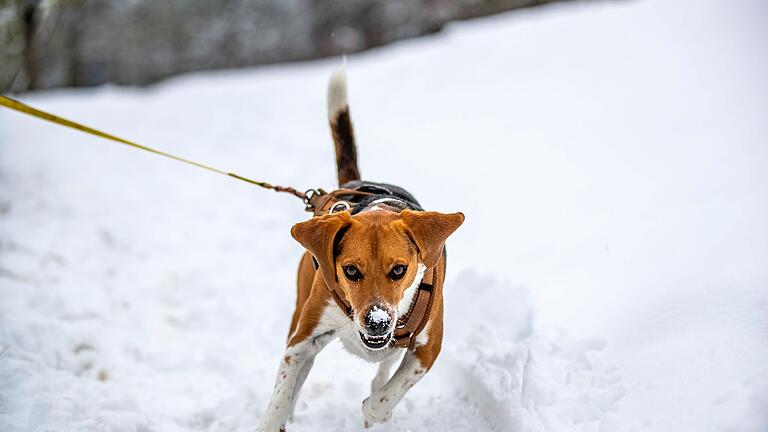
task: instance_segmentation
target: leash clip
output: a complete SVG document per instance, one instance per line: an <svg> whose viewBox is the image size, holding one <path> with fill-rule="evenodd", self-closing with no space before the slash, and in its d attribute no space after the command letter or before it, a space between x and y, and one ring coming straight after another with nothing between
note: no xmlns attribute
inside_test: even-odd
<svg viewBox="0 0 768 432"><path fill-rule="evenodd" d="M306 190L302 199L305 205L305 211L312 212L315 210L316 206L315 200L319 197L327 194L328 193L321 188L316 189L310 189Z"/></svg>
<svg viewBox="0 0 768 432"><path fill-rule="evenodd" d="M318 195L318 191L315 189L307 189L304 194L303 201L305 205L310 206L311 201L314 196Z"/></svg>

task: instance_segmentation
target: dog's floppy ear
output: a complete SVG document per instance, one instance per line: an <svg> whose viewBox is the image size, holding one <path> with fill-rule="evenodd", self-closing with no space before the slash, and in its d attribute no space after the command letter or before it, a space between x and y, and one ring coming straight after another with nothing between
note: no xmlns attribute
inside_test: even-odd
<svg viewBox="0 0 768 432"><path fill-rule="evenodd" d="M423 263L429 268L436 266L442 254L446 239L464 222L464 216L461 212L448 214L431 211L418 211L404 210L400 213L408 235L418 248Z"/></svg>
<svg viewBox="0 0 768 432"><path fill-rule="evenodd" d="M336 283L336 278L334 258L334 244L342 229L348 228L352 224L353 220L348 212L339 212L312 218L304 222L297 223L292 227L291 232L292 237L308 250L316 259L322 272L325 281L328 287L334 287Z"/></svg>

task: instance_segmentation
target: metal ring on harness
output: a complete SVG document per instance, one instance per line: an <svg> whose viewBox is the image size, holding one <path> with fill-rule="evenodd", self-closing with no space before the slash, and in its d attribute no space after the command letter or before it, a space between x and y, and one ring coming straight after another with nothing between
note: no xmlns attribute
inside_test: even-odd
<svg viewBox="0 0 768 432"><path fill-rule="evenodd" d="M330 214L343 211L350 210L351 206L349 202L345 201L339 201L337 202L331 206L328 212Z"/></svg>
<svg viewBox="0 0 768 432"><path fill-rule="evenodd" d="M312 198L316 195L318 195L318 191L315 189L309 189L304 192L305 196L303 200L306 205L310 205L310 202Z"/></svg>

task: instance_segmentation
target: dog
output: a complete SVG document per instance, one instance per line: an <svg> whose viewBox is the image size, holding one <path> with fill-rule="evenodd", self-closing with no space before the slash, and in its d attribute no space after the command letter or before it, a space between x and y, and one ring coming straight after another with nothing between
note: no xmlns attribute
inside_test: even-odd
<svg viewBox="0 0 768 432"><path fill-rule="evenodd" d="M362 181L357 162L357 151L347 100L346 73L343 67L331 76L328 91L328 115L335 148L339 190L333 193L316 192L309 200L316 216L292 227L291 234L306 250L299 264L296 307L292 317L286 350L280 364L273 393L259 430L269 432L285 431L285 424L292 416L299 392L313 364L315 356L334 338L339 338L346 349L365 360L378 363L378 371L371 384L371 394L362 404L365 427L388 421L394 408L403 397L432 367L441 349L443 326L443 284L446 268L445 240L465 221L462 213L448 214L423 210L416 199L404 189L392 185ZM399 367L390 377L390 369L402 355Z"/></svg>

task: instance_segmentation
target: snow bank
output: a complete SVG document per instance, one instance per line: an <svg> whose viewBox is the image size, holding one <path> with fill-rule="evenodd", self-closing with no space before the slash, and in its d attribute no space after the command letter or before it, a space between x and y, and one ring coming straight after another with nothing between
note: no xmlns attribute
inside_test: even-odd
<svg viewBox="0 0 768 432"><path fill-rule="evenodd" d="M461 301L465 308L478 311L483 319L468 323L461 342L452 347L447 356L468 400L478 408L493 430L537 432L542 431L608 431L621 430L617 424L621 424L613 409L624 393L619 372L607 360L603 351L605 343L599 340L575 341L562 332L548 336L531 334L531 314L527 290L470 272L464 272L450 289L463 293L452 298L448 305Z"/></svg>
<svg viewBox="0 0 768 432"><path fill-rule="evenodd" d="M562 337L549 341L534 337L519 343L511 344L495 336L491 328L479 327L475 330L481 335L475 340L468 342L465 348L474 354L461 360L468 397L479 406L485 417L493 420L495 430L510 431L611 431L620 429L622 423L613 411L616 403L624 396L620 376L614 367L605 365L602 350L604 345L601 341L570 342Z"/></svg>

